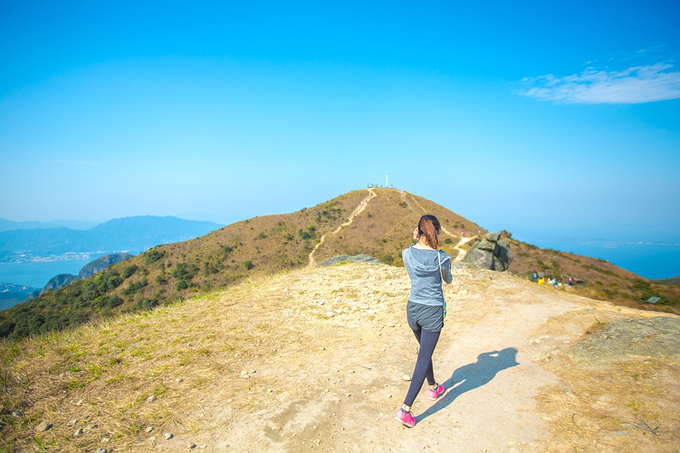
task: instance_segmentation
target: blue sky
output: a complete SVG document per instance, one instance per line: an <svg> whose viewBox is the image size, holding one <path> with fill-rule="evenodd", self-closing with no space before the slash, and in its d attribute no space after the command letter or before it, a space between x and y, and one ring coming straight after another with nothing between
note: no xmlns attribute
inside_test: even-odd
<svg viewBox="0 0 680 453"><path fill-rule="evenodd" d="M228 223L257 215L289 212L311 206L372 182L383 182L387 171L394 186L428 198L492 230L507 228L517 236L558 238L574 235L612 235L628 240L656 238L680 242L680 2L317 2L42 2L0 1L0 217L12 220L101 220L142 214L169 215Z"/></svg>

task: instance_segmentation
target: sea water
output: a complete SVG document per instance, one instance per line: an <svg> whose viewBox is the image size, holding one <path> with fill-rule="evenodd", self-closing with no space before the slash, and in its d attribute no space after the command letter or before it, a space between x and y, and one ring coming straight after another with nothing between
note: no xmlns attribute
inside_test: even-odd
<svg viewBox="0 0 680 453"><path fill-rule="evenodd" d="M96 254L92 253L85 259L76 259L34 262L12 263L0 263L0 282L33 287L41 290L50 279L59 274L70 274L77 275L85 265L106 254Z"/></svg>
<svg viewBox="0 0 680 453"><path fill-rule="evenodd" d="M542 249L548 248L605 260L622 268L648 279L662 279L680 276L680 243L669 242L665 243L622 241L557 241L537 239L527 239L523 241L533 244Z"/></svg>

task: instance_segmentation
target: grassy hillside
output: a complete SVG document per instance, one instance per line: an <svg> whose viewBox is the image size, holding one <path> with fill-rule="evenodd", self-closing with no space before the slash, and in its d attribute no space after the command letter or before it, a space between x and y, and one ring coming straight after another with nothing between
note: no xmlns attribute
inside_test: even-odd
<svg viewBox="0 0 680 453"><path fill-rule="evenodd" d="M528 276L535 271L544 273L548 277L557 277L563 282L572 276L585 282L568 289L586 297L611 301L617 304L637 308L680 313L676 309L680 308L680 285L662 285L652 280L648 280L604 260L548 249L541 249L529 244L510 239L509 241L515 258L509 270L514 273ZM642 302L655 295L662 298L656 305Z"/></svg>
<svg viewBox="0 0 680 453"><path fill-rule="evenodd" d="M434 213L443 225L442 249L457 257L456 245L464 232L468 237L487 233L480 226L429 200L392 189L354 190L322 204L293 213L259 217L236 223L193 240L160 246L109 268L85 280L74 283L3 312L0 321L0 336L19 337L76 325L88 320L123 312L148 309L232 285L245 279L308 266L336 255L365 253L393 265L402 266L400 252L411 240L411 233L419 217L425 213ZM604 261L539 248L510 239L515 259L509 270L520 275L536 270L563 279L569 274L586 282L569 290L591 297L649 309L671 309L663 305L644 305L639 301L655 294L663 296L661 303L680 306L677 287L653 283Z"/></svg>

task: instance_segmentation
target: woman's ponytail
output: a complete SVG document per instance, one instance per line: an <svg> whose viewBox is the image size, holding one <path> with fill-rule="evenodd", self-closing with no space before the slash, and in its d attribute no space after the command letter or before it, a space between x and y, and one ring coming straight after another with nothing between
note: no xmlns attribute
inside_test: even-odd
<svg viewBox="0 0 680 453"><path fill-rule="evenodd" d="M439 247L438 235L441 228L440 223L435 216L430 214L426 214L421 217L418 224L418 232L420 236L424 235L427 245L434 249L438 249Z"/></svg>

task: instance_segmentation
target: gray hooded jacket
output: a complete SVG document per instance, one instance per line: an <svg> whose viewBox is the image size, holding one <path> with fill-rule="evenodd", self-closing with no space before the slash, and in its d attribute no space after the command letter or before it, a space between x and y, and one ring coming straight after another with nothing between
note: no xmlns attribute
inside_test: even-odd
<svg viewBox="0 0 680 453"><path fill-rule="evenodd" d="M425 305L436 306L442 306L444 303L444 297L442 287L442 275L446 283L452 283L451 266L451 256L441 250L422 249L414 247L412 243L407 249L403 250L402 256L411 281L411 288L409 301ZM439 259L441 259L441 274L440 276Z"/></svg>

